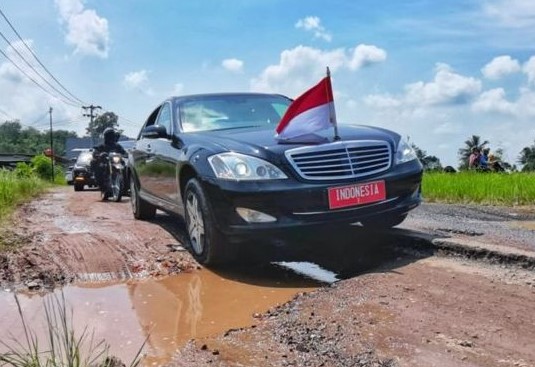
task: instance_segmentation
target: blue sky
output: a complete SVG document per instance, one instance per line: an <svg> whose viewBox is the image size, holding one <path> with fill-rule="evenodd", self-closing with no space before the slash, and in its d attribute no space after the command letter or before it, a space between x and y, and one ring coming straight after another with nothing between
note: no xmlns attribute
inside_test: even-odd
<svg viewBox="0 0 535 367"><path fill-rule="evenodd" d="M514 163L520 150L535 141L535 26L535 2L520 0L450 0L370 1L213 0L179 1L155 0L1 0L0 8L48 70L75 96L86 104L97 104L119 115L120 126L128 135L135 136L146 117L158 103L170 95L228 91L263 91L281 93L294 98L319 81L324 75L326 65L331 68L338 123L368 124L396 130L431 155L437 155L444 164L458 166L457 151L472 134L490 141L491 149L503 148L506 159ZM0 54L0 121L16 118L26 125L47 129L49 106L53 107L56 126L83 134L87 123L78 102L72 106L61 101L54 90L45 93ZM16 53L29 54L1 16L0 31L11 43L0 40L0 49L46 89L50 89ZM31 64L44 75L34 60Z"/></svg>

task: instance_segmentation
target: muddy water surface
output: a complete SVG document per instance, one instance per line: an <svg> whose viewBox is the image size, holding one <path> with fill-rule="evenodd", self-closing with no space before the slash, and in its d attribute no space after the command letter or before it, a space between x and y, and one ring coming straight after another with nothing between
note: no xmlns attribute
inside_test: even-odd
<svg viewBox="0 0 535 367"><path fill-rule="evenodd" d="M276 305L290 300L296 293L309 291L318 287L319 283L309 280L277 266L266 266L254 269L244 269L240 271L216 273L205 269L156 280L135 281L113 284L80 284L66 287L62 290L68 306L74 310L75 329L80 333L86 325L89 331L94 331L96 340L104 339L111 345L111 353L123 359L128 364L148 336L145 348L147 365L162 363L170 359L175 349L192 338L202 338L234 328L255 324L254 314L264 312ZM0 340L5 341L11 336L23 341L23 332L13 294L4 291L0 296ZM44 337L44 300L53 295L41 296L20 294L19 299L26 319L38 336Z"/></svg>

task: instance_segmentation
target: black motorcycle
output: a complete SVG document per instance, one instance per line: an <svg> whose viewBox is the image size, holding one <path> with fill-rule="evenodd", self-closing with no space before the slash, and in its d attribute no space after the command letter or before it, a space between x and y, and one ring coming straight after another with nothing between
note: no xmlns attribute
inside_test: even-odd
<svg viewBox="0 0 535 367"><path fill-rule="evenodd" d="M100 153L99 160L101 165L103 177L102 178L102 185L100 185L101 197L103 201L108 200L116 202L120 202L126 190L125 169L125 162L124 157L119 153L112 152L108 153Z"/></svg>

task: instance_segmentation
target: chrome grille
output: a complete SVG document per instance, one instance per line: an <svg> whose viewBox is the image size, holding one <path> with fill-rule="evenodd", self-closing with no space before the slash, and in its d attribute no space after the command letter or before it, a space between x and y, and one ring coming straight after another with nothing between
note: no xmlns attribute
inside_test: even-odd
<svg viewBox="0 0 535 367"><path fill-rule="evenodd" d="M299 174L303 178L311 180L329 180L362 177L381 172L390 168L391 164L391 149L389 144L385 141L381 141L363 140L364 141L352 141L338 142L315 146L309 146L292 149L285 152L286 157L290 163Z"/></svg>

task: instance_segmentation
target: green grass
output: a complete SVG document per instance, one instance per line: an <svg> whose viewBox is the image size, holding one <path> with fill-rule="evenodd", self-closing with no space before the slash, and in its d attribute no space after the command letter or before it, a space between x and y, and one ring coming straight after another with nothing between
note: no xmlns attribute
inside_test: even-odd
<svg viewBox="0 0 535 367"><path fill-rule="evenodd" d="M535 205L535 173L484 173L467 171L452 174L444 173L425 173L423 178L422 189L424 201L429 202L436 202L493 205L505 205L509 206L518 205Z"/></svg>
<svg viewBox="0 0 535 367"><path fill-rule="evenodd" d="M3 338L0 343L8 352L0 353L0 366L23 367L118 367L126 365L114 357L109 357L109 346L104 340L95 341L93 334L89 334L86 327L80 334L75 333L72 318L72 312L67 311L65 299L62 292L61 297L55 295L44 299L44 307L46 319L46 335L45 340L40 340L25 319L19 300L15 293L15 299L18 309L19 316L23 326L24 334L23 340L17 340L6 331L7 338ZM134 367L139 366L142 360L142 349L145 343L141 347L129 366Z"/></svg>
<svg viewBox="0 0 535 367"><path fill-rule="evenodd" d="M46 189L51 186L51 183L43 181L35 175L22 175L18 174L14 171L0 169L0 252L12 248L14 248L25 243L27 238L14 232L9 222L10 215L18 205L30 200L41 193Z"/></svg>
<svg viewBox="0 0 535 367"><path fill-rule="evenodd" d="M19 176L15 171L11 171L0 169L0 221L13 211L14 208L21 203L25 202L43 192L51 184L39 179L36 175L23 176Z"/></svg>

